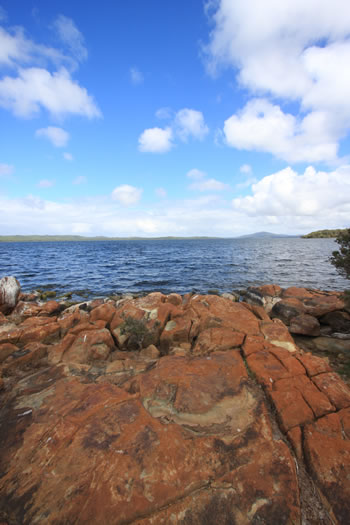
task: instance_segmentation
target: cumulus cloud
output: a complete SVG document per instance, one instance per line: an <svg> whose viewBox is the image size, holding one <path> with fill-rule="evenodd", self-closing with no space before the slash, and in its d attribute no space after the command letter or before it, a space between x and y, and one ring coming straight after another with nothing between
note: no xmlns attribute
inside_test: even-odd
<svg viewBox="0 0 350 525"><path fill-rule="evenodd" d="M224 134L228 145L239 149L269 152L282 159L292 162L312 161L314 162L335 160L337 156L338 145L328 125L328 118L324 113L318 112L310 113L301 120L290 114L284 113L279 106L272 104L265 99L252 99L242 110L225 121L224 128Z"/></svg>
<svg viewBox="0 0 350 525"><path fill-rule="evenodd" d="M53 117L60 118L70 114L84 116L91 118L102 116L100 111L92 96L71 76L71 71L76 70L80 62L87 58L87 52L84 45L84 39L72 20L60 14L53 26L66 50L63 50L37 43L27 37L24 29L19 26L7 29L0 27L0 65L5 66L11 70L11 74L0 78L0 106L11 111L17 116L26 118L36 116L41 109L46 109Z"/></svg>
<svg viewBox="0 0 350 525"><path fill-rule="evenodd" d="M7 176L12 175L13 171L14 173L14 168L12 165L4 164L0 164L0 176Z"/></svg>
<svg viewBox="0 0 350 525"><path fill-rule="evenodd" d="M117 201L124 206L128 206L133 205L138 203L141 198L142 192L143 190L139 188L129 185L125 184L117 187L113 190L112 195L112 199Z"/></svg>
<svg viewBox="0 0 350 525"><path fill-rule="evenodd" d="M146 208L137 206L127 207L116 206L111 198L99 196L66 201L45 200L33 195L29 195L22 199L9 199L0 193L0 229L11 234L36 233L69 234L74 227L95 235L123 236L142 235L164 236L169 235L216 235L229 237L264 230L285 233L298 234L324 228L348 227L350 212L349 186L350 182L350 167L346 166L330 172L318 172L311 168L300 174L291 169L268 176L255 185L249 199L245 197L235 199L233 203L225 199L225 194L208 195L204 194L192 199L173 201L159 199L155 205Z"/></svg>
<svg viewBox="0 0 350 525"><path fill-rule="evenodd" d="M173 146L172 137L173 139L173 134L171 128L168 127L164 129L162 128L156 127L147 129L140 135L139 140L139 149L141 152L162 153L168 152Z"/></svg>
<svg viewBox="0 0 350 525"><path fill-rule="evenodd" d="M130 77L132 84L137 85L139 85L143 83L144 79L144 77L141 71L140 71L135 67L131 67L129 71Z"/></svg>
<svg viewBox="0 0 350 525"><path fill-rule="evenodd" d="M68 161L73 161L74 159L73 155L72 154L68 152L64 152L63 154L63 158Z"/></svg>
<svg viewBox="0 0 350 525"><path fill-rule="evenodd" d="M56 147L64 147L67 143L69 139L69 133L62 129L63 128L48 126L50 127L38 129L35 133L36 137L42 137L46 138Z"/></svg>
<svg viewBox="0 0 350 525"><path fill-rule="evenodd" d="M7 76L0 80L0 106L10 110L16 115L22 117L31 117L36 115L43 108L56 117L61 117L71 114L80 115L92 118L101 116L100 111L92 98L85 89L72 79L69 72L63 68L58 71L53 73L41 68L29 68L25 69L20 69L18 77L11 77Z"/></svg>
<svg viewBox="0 0 350 525"><path fill-rule="evenodd" d="M209 130L204 120L203 114L199 111L191 109L185 108L177 112L174 123L176 131L181 140L185 142L191 137L199 140L203 140L206 135L208 134Z"/></svg>
<svg viewBox="0 0 350 525"><path fill-rule="evenodd" d="M177 138L186 143L190 137L197 140L203 140L210 130L205 123L203 115L200 111L184 108L177 112L167 128L162 128L156 127L147 129L139 136L139 150L148 152L161 153L169 151L174 145L173 141ZM170 108L165 107L159 109L156 113L156 117L160 119L170 119L173 113Z"/></svg>
<svg viewBox="0 0 350 525"><path fill-rule="evenodd" d="M318 172L312 167L308 167L303 174L299 174L290 167L284 169L274 174L265 177L252 186L252 195L234 199L233 204L235 210L240 211L252 216L283 216L296 217L303 216L328 218L337 214L349 217L350 211L350 166L345 166L331 172Z"/></svg>
<svg viewBox="0 0 350 525"><path fill-rule="evenodd" d="M86 49L83 35L78 29L72 19L63 15L59 15L56 19L53 25L61 41L66 45L73 56L80 62L86 60L88 55L87 49Z"/></svg>
<svg viewBox="0 0 350 525"><path fill-rule="evenodd" d="M48 188L52 187L55 183L55 181L54 180L44 179L40 181L39 182L37 186L40 188Z"/></svg>
<svg viewBox="0 0 350 525"><path fill-rule="evenodd" d="M275 115L270 114L264 123L252 119L250 123L263 124L271 131L272 119L277 119L277 129L282 128L284 145L278 151L260 137L256 144L260 151L268 151L289 161L332 161L336 156L338 143L350 129L350 108L348 102L348 94L350 90L350 74L348 66L350 59L350 13L347 0L336 0L332 3L315 1L287 0L278 4L273 0L248 0L243 3L220 0L210 3L214 27L205 50L209 70L214 73L222 66L231 67L237 72L237 80L254 95L262 93L266 96L299 103L304 116L292 122L290 114L284 113L279 106L273 105ZM235 114L230 122L233 126L232 134L235 138L237 118L242 125L242 114ZM255 149L255 145L242 141L242 149ZM249 105L242 110L243 116L251 109ZM236 138L227 144L236 147ZM249 123L245 118L243 133ZM292 157L289 152L293 148L297 150ZM286 146L286 142L292 142L291 147Z"/></svg>

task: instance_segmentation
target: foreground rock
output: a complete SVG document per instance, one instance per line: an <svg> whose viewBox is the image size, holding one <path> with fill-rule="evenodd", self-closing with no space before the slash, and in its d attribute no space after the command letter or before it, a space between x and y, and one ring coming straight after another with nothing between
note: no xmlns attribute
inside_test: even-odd
<svg viewBox="0 0 350 525"><path fill-rule="evenodd" d="M44 305L23 302L9 315L0 319L0 344L2 400L0 414L1 471L0 486L0 520L2 524L62 523L137 524L281 524L347 524L350 513L350 391L324 360L299 350L281 319L273 320L257 307L212 295L202 296L153 293L143 298L96 302L63 310L54 300Z"/></svg>

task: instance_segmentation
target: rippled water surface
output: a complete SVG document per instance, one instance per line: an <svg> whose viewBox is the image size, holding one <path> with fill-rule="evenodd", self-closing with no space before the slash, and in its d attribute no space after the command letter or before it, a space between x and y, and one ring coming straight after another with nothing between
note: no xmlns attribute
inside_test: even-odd
<svg viewBox="0 0 350 525"><path fill-rule="evenodd" d="M299 238L255 239L243 239L112 241L0 243L0 276L15 275L25 291L41 288L51 289L64 293L70 291L84 290L89 296L104 296L121 292L147 292L154 291L186 293L193 290L204 293L211 289L216 289L221 292L236 290L259 284L276 283L283 287L299 286L332 290L344 290L350 283L338 274L328 260L331 254L338 246L333 239L303 239Z"/></svg>

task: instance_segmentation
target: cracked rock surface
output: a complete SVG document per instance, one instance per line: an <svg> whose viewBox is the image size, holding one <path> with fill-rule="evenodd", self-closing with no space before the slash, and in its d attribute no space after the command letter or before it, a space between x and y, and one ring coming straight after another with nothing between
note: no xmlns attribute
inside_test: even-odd
<svg viewBox="0 0 350 525"><path fill-rule="evenodd" d="M322 358L300 351L281 319L271 320L263 309L214 295L198 296L154 293L142 298L100 302L65 309L54 300L42 305L21 299L12 313L0 317L1 408L0 413L0 525L39 524L199 524L348 524L350 510L350 390ZM317 302L319 312L327 309Z"/></svg>

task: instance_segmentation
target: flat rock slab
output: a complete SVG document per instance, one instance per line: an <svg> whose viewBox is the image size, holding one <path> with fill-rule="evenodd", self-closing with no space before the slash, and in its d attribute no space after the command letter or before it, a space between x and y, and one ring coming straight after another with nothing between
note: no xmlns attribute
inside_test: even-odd
<svg viewBox="0 0 350 525"><path fill-rule="evenodd" d="M269 516L273 516L277 524L298 523L300 519L297 478L292 453L280 436L274 434L265 402L260 390L248 377L239 351L229 351L196 358L167 357L160 360L156 367L140 375L138 386L130 382L122 389L108 383L85 384L76 377L66 376L65 364L49 368L22 380L17 384L2 416L8 423L2 437L2 465L0 518L7 523L97 523L101 524L148 523L218 523L218 516L222 523L268 523Z"/></svg>
<svg viewBox="0 0 350 525"><path fill-rule="evenodd" d="M156 293L139 299L124 299L118 303L96 301L85 311L76 307L61 313L59 304L52 301L47 308L22 301L8 317L0 316L0 388L2 396L0 410L0 525L62 524L145 525L157 524L206 525L229 524L348 525L350 493L350 390L321 358L299 351L282 320L272 321L257 307L210 295L179 296ZM133 334L125 333L125 322L131 317L140 331L136 352L130 341ZM290 289L291 297L308 296L306 290ZM144 332L152 334L152 344L143 339Z"/></svg>

